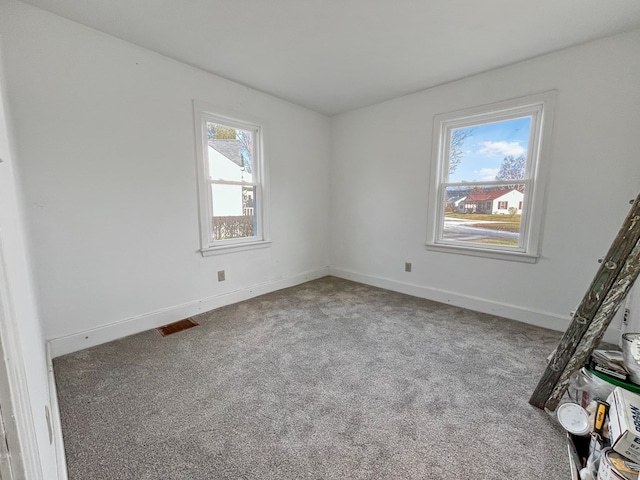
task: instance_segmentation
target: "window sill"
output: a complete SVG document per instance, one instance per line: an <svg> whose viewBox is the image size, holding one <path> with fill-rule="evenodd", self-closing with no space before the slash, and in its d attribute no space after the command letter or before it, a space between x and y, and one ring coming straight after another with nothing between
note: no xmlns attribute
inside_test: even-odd
<svg viewBox="0 0 640 480"><path fill-rule="evenodd" d="M482 249L477 248L453 245L431 244L426 244L425 247L428 250L465 255L488 258L526 263L536 263L540 256L535 254L520 252L513 252L501 250L492 250L484 248Z"/></svg>
<svg viewBox="0 0 640 480"><path fill-rule="evenodd" d="M246 251L257 249L270 247L271 243L270 241L260 240L262 241L258 241L224 245L205 248L200 250L201 255L204 257Z"/></svg>

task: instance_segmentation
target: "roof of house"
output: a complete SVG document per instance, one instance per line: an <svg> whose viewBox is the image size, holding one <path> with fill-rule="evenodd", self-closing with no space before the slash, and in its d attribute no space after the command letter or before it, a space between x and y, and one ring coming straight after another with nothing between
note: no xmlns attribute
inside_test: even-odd
<svg viewBox="0 0 640 480"><path fill-rule="evenodd" d="M210 145L209 146L208 154L209 168L209 174L213 180L240 181L252 182L252 174L242 167L238 165L233 161Z"/></svg>
<svg viewBox="0 0 640 480"><path fill-rule="evenodd" d="M208 143L211 147L224 156L240 167L244 167L244 163L241 152L242 150L242 145L240 141L236 139L209 139Z"/></svg>
<svg viewBox="0 0 640 480"><path fill-rule="evenodd" d="M515 190L516 189L509 189L507 190L498 190L480 194L470 194L468 195L465 203L471 203L479 201L487 201L494 200L502 196Z"/></svg>
<svg viewBox="0 0 640 480"><path fill-rule="evenodd" d="M450 203L457 203L465 199L466 197L466 195L462 196L455 196L448 198L447 202Z"/></svg>

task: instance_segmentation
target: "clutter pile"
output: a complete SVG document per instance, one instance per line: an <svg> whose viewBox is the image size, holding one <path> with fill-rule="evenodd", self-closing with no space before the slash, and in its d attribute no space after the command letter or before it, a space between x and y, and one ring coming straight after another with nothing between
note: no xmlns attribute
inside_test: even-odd
<svg viewBox="0 0 640 480"><path fill-rule="evenodd" d="M565 400L556 411L557 420L568 433L570 456L572 460L572 478L583 480L640 480L640 383L640 334L625 334L622 344L623 351L607 350L595 350L586 365L571 377Z"/></svg>

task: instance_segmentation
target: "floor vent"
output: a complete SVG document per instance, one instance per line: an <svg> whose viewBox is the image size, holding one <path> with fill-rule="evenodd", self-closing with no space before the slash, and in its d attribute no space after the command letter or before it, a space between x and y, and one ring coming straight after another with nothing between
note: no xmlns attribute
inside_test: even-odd
<svg viewBox="0 0 640 480"><path fill-rule="evenodd" d="M176 322L157 328L157 329L162 336L167 336L199 325L192 318L188 318L183 320Z"/></svg>

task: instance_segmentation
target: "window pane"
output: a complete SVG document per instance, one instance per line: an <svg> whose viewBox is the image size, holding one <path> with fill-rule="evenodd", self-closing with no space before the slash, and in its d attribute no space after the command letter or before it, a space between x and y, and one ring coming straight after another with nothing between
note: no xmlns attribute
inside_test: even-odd
<svg viewBox="0 0 640 480"><path fill-rule="evenodd" d="M476 184L471 186L454 187L450 186L445 188L445 207L442 240L446 241L465 242L505 247L519 247L521 219L525 185L517 184L500 187Z"/></svg>
<svg viewBox="0 0 640 480"><path fill-rule="evenodd" d="M467 127L451 129L449 138L450 146L448 168L448 183L465 182L478 182L499 180L524 179L532 116L527 117Z"/></svg>
<svg viewBox="0 0 640 480"><path fill-rule="evenodd" d="M209 171L210 178L216 180L253 182L253 154L254 136L252 131L235 128L212 122L207 122L208 149Z"/></svg>
<svg viewBox="0 0 640 480"><path fill-rule="evenodd" d="M224 185L214 184L212 186L213 240L221 240L256 236L257 229L256 204L256 186Z"/></svg>

